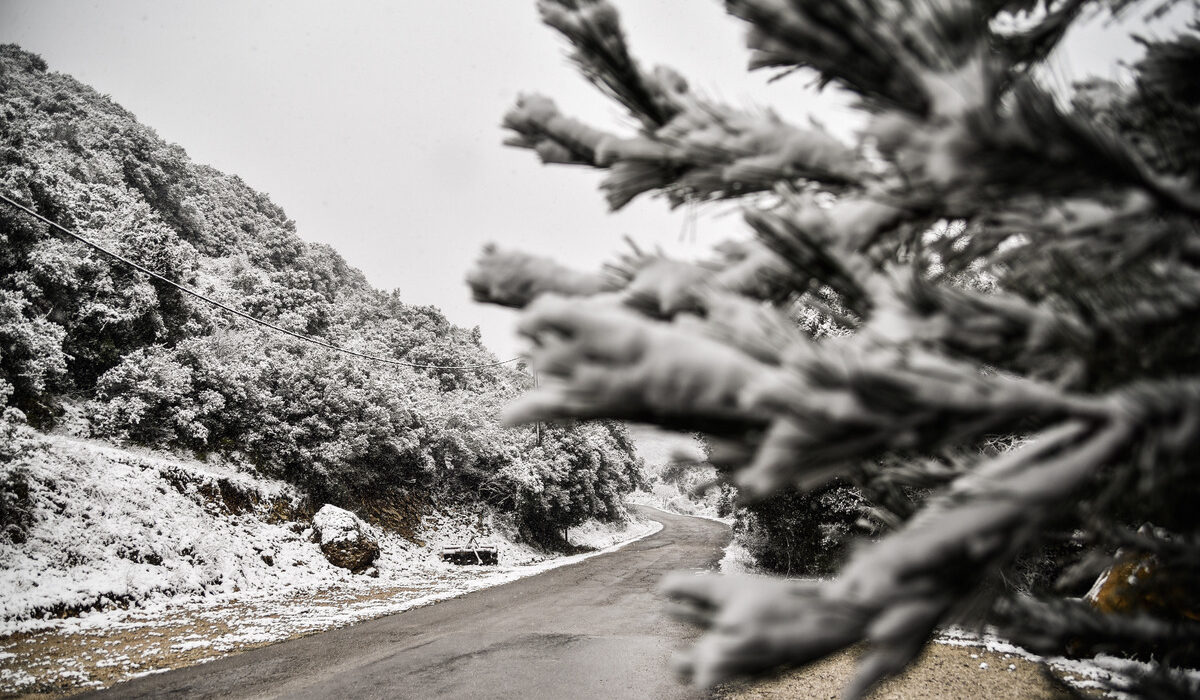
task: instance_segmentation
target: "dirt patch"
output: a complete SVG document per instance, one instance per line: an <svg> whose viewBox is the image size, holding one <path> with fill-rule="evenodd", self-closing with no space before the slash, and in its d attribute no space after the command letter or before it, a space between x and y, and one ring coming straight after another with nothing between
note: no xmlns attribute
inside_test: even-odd
<svg viewBox="0 0 1200 700"><path fill-rule="evenodd" d="M298 504L286 497L278 496L271 499L263 520L270 524L277 524L287 522L299 522L310 521L315 511L307 499Z"/></svg>
<svg viewBox="0 0 1200 700"><path fill-rule="evenodd" d="M445 586L433 580L427 586L392 586L367 592L349 593L330 590L298 594L266 606L259 602L232 602L217 606L187 606L165 613L149 614L134 608L118 619L93 627L85 625L14 634L0 639L0 697L50 698L103 688L138 676L203 663L234 653L323 631L339 623L329 620L304 621L305 613L316 608L377 608L384 614L395 605L418 598Z"/></svg>
<svg viewBox="0 0 1200 700"><path fill-rule="evenodd" d="M365 494L359 497L356 507L351 509L361 518L371 524L397 534L420 546L425 546L425 542L419 538L418 534L424 518L436 508L428 493L412 493L397 489L392 489L376 494Z"/></svg>
<svg viewBox="0 0 1200 700"><path fill-rule="evenodd" d="M1040 665L1012 654L988 651L981 648L930 644L917 662L901 675L881 683L869 697L875 700L903 700L927 698L986 698L990 700L1067 700L1074 697L1046 677ZM781 700L795 698L840 698L842 690L852 677L859 649L852 649L801 669L788 672L776 677L753 682L743 682L722 686L715 695L722 700Z"/></svg>
<svg viewBox="0 0 1200 700"><path fill-rule="evenodd" d="M158 476L177 492L211 508L218 513L238 514L253 513L267 522L273 523L295 521L311 518L313 511L307 502L295 503L287 496L266 496L250 485L244 485L225 477L210 478L197 475L175 466L160 468Z"/></svg>

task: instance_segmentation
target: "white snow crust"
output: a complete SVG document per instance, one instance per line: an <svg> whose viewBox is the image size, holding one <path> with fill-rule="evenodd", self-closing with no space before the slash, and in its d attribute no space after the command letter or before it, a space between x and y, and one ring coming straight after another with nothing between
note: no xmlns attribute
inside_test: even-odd
<svg viewBox="0 0 1200 700"><path fill-rule="evenodd" d="M356 542L360 536L360 532L367 526L354 513L330 504L324 504L314 515L312 521L314 529L319 535L319 544L323 545L342 542Z"/></svg>

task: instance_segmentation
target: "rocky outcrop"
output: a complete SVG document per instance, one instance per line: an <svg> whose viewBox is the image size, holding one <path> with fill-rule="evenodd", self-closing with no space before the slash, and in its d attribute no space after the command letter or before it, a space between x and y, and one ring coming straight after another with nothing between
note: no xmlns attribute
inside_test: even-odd
<svg viewBox="0 0 1200 700"><path fill-rule="evenodd" d="M336 566L348 569L355 573L365 572L378 557L380 553L379 545L369 534L367 526L353 513L326 503L313 517L313 538L328 561Z"/></svg>

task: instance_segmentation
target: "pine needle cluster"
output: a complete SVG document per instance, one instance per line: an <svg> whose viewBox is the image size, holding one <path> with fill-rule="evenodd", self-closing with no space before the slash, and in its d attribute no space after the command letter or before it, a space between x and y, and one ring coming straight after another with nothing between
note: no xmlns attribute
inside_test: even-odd
<svg viewBox="0 0 1200 700"><path fill-rule="evenodd" d="M637 132L619 137L566 116L545 96L523 96L504 120L513 146L533 149L542 160L605 170L601 188L613 210L646 193L665 197L669 205L740 198L750 238L718 246L710 259L691 264L634 249L594 272L574 271L535 256L489 248L468 280L477 299L524 309L519 325L544 384L509 408L510 422L618 418L707 434L712 462L746 499L851 482L868 498L862 510L876 533L832 579L818 582L678 576L663 584L677 611L708 629L682 669L703 686L783 665L802 665L862 641L868 644L846 696L858 697L914 660L936 627L951 622L986 623L1041 652L1080 655L1114 650L1152 660L1147 674L1121 681L1123 691L1150 695L1198 692L1175 668L1200 657L1200 528L1194 504L1200 495L1200 334L1194 320L1200 307L1200 89L1200 24L1146 45L1127 85L1090 80L1065 95L1039 83L1038 70L1075 22L1101 15L1162 14L1174 3L1087 0L726 0L727 11L749 24L750 68L812 73L855 94L868 120L856 143L846 144L820 128L791 126L770 110L748 111L706 100L669 68L645 69L631 56L615 8L606 0L538 0L544 21L564 36L583 75L627 110ZM1080 596L1100 573L1132 567L1117 610Z"/></svg>

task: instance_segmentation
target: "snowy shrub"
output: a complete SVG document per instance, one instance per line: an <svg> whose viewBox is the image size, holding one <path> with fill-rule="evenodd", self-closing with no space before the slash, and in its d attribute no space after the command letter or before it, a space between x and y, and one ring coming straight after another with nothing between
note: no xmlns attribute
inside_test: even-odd
<svg viewBox="0 0 1200 700"><path fill-rule="evenodd" d="M506 473L505 485L525 528L535 541L553 542L561 530L594 518L609 520L623 517L622 497L642 484L640 465L622 445L620 434L623 428L613 424L550 426L542 431L542 444L530 449L518 466Z"/></svg>
<svg viewBox="0 0 1200 700"><path fill-rule="evenodd" d="M215 414L224 405L220 395L208 394L201 398L209 399L198 405L193 385L191 369L178 363L170 352L160 346L137 350L127 355L122 362L102 375L97 383L96 398L91 407L93 428L96 434L151 446L204 446L209 431L202 419L207 417L210 423L220 417Z"/></svg>
<svg viewBox="0 0 1200 700"><path fill-rule="evenodd" d="M66 358L63 351L64 329L56 324L33 313L32 305L21 292L0 289L0 379L8 387L3 396L4 404L10 403L40 422L49 420L53 391L63 389L62 383L66 376Z"/></svg>
<svg viewBox="0 0 1200 700"><path fill-rule="evenodd" d="M17 546L25 541L27 529L33 523L33 504L30 494L30 474L20 461L43 453L49 448L40 435L26 425L24 416L18 409L6 408L0 411L0 540L5 540Z"/></svg>
<svg viewBox="0 0 1200 700"><path fill-rule="evenodd" d="M515 512L524 538L547 545L562 544L562 530L591 519L612 520L624 517L623 496L642 485L641 461L634 456L624 427L618 424L577 424L549 426L539 431L502 428L495 417L500 405L499 397L492 397L487 403L475 399L458 403L440 430L434 452L436 463L444 467L452 478L447 487L477 493L499 510Z"/></svg>
<svg viewBox="0 0 1200 700"><path fill-rule="evenodd" d="M856 525L863 516L861 497L850 487L836 483L805 493L787 492L750 503L738 510L734 528L735 535L742 546L764 570L790 576L820 576L835 572L848 555L852 544L865 533Z"/></svg>

